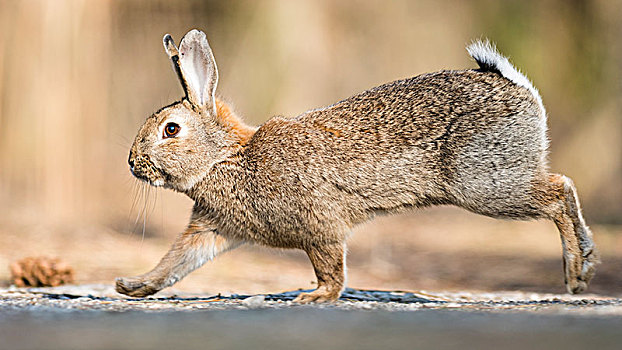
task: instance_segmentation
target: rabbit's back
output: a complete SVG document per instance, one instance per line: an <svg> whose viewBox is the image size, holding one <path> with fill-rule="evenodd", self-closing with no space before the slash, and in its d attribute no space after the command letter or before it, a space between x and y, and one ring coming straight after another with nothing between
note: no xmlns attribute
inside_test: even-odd
<svg viewBox="0 0 622 350"><path fill-rule="evenodd" d="M247 158L256 168L254 180L288 193L282 200L292 200L292 206L302 205L321 206L333 215L339 209L353 223L365 220L371 213L399 211L404 208L437 204L455 204L486 215L513 216L513 210L522 212L530 208L517 208L516 196L527 196L533 183L545 169L546 147L546 119L533 94L494 72L470 71L442 71L386 84L359 94L323 109L311 111L292 119L277 117L264 124L253 137L246 150ZM269 179L258 174L271 174ZM338 201L339 205L323 204Z"/></svg>

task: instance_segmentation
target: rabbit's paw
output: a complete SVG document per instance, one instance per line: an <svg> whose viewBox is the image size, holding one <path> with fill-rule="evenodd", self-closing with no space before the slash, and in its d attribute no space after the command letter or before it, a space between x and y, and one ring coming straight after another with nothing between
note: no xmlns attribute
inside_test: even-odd
<svg viewBox="0 0 622 350"><path fill-rule="evenodd" d="M159 284L140 276L136 277L122 277L116 278L116 291L122 294L130 296L139 297L143 297L154 294L162 289Z"/></svg>
<svg viewBox="0 0 622 350"><path fill-rule="evenodd" d="M340 296L340 291L331 291L324 287L321 287L309 293L302 292L294 300L294 302L304 304L310 303L314 303L333 302L338 300Z"/></svg>
<svg viewBox="0 0 622 350"><path fill-rule="evenodd" d="M600 261L598 253L594 249L585 257L581 257L582 259L580 266L581 271L574 271L579 269L568 268L566 274L566 288L570 294L578 294L583 292L587 289L589 281L591 280L594 274L596 265L601 262ZM571 267L572 265L567 262L565 257L564 262L565 266Z"/></svg>

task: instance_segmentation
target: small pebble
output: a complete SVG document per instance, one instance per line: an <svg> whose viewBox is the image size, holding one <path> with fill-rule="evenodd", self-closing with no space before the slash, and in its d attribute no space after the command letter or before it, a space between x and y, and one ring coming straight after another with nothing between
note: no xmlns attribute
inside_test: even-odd
<svg viewBox="0 0 622 350"><path fill-rule="evenodd" d="M263 295L257 295L244 299L241 303L249 308L259 308L264 306L265 302L265 296Z"/></svg>

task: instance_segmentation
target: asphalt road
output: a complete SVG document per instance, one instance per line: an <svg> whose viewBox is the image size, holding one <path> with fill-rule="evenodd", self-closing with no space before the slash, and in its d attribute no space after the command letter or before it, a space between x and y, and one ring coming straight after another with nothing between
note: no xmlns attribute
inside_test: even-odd
<svg viewBox="0 0 622 350"><path fill-rule="evenodd" d="M148 313L137 311L122 313L111 313L103 311L64 311L41 310L0 315L0 336L2 349L304 349L503 349L620 349L622 342L622 318L562 315L542 315L530 313L494 313L426 310L414 312L348 311L325 309L290 309L284 310L257 309L247 310Z"/></svg>

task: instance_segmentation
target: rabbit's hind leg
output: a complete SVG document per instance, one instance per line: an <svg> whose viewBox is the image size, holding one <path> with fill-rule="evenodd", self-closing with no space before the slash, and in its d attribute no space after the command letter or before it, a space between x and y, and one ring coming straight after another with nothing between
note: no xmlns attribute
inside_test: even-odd
<svg viewBox="0 0 622 350"><path fill-rule="evenodd" d="M538 186L540 190L547 189L543 191L534 191L541 194L537 198L544 207L548 217L554 221L559 231L562 240L565 281L568 292L574 294L583 292L594 274L595 266L599 261L598 254L595 247L591 233L582 216L577 194L574 184L568 177L556 174L549 174L546 185Z"/></svg>
<svg viewBox="0 0 622 350"><path fill-rule="evenodd" d="M345 286L345 244L341 242L338 243L313 245L310 249L305 249L311 261L317 278L318 286L316 290L308 293L300 293L294 301L299 303L322 302L329 302L338 300Z"/></svg>

